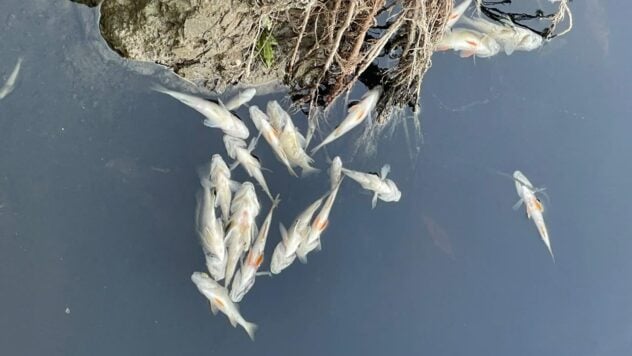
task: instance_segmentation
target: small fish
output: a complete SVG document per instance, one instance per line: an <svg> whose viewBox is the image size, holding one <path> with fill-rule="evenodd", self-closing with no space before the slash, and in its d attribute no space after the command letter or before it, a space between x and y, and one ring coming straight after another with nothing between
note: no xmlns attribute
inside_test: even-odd
<svg viewBox="0 0 632 356"><path fill-rule="evenodd" d="M446 24L446 31L449 31L453 26L461 17L465 11L470 5L472 1L473 0L463 0L459 5L455 5L450 15Z"/></svg>
<svg viewBox="0 0 632 356"><path fill-rule="evenodd" d="M237 190L239 188L239 184L231 179L231 172L224 160L219 154L214 154L211 159L210 168L210 177L211 187L215 189L217 198L216 201L216 206L220 207L224 223L227 223L230 216L230 206L232 198L232 192ZM206 169L201 174L201 175L205 174Z"/></svg>
<svg viewBox="0 0 632 356"><path fill-rule="evenodd" d="M202 246L205 256L207 268L212 277L218 281L224 278L226 262L226 250L224 242L224 230L221 220L215 216L215 192L210 189L210 182L207 180L202 182L202 192L197 195L197 202L196 227Z"/></svg>
<svg viewBox="0 0 632 356"><path fill-rule="evenodd" d="M280 134L284 127L286 122L291 119L289 115L280 105L276 100L268 102L266 108L266 112L270 120L270 123L275 130Z"/></svg>
<svg viewBox="0 0 632 356"><path fill-rule="evenodd" d="M262 172L262 167L258 158L251 153L253 151L258 139L255 137L247 148L244 140L225 135L224 140L225 147L230 158L237 161L232 165L231 169L234 169L237 165L241 165L250 177L254 178L259 184L271 200L273 200L272 194L271 194Z"/></svg>
<svg viewBox="0 0 632 356"><path fill-rule="evenodd" d="M361 123L366 119L376 106L379 98L383 92L382 87L378 85L367 92L358 103L354 105L348 110L348 114L344 120L335 128L333 132L311 151L312 155L318 151L319 149L341 137Z"/></svg>
<svg viewBox="0 0 632 356"><path fill-rule="evenodd" d="M484 58L496 55L500 50L500 45L492 37L476 31L462 28L454 28L452 31L444 33L442 38L437 45L435 49L438 51L444 51L449 50L460 51L460 56L463 58L474 56Z"/></svg>
<svg viewBox="0 0 632 356"><path fill-rule="evenodd" d="M260 209L260 205L257 198L254 186L249 182L244 182L236 193L231 206L231 217L227 229L225 241L227 248L227 257L225 277L225 285L229 286L242 254L248 251L253 240L258 233L256 223L256 217L259 213Z"/></svg>
<svg viewBox="0 0 632 356"><path fill-rule="evenodd" d="M555 258L552 249L548 233L543 216L544 208L540 200L536 196L535 194L544 190L542 189L535 188L522 172L516 170L513 175L516 190L520 198L520 200L514 205L514 209L518 209L524 202L526 209L527 217L532 220L535 224L542 240L546 246L554 262L555 262Z"/></svg>
<svg viewBox="0 0 632 356"><path fill-rule="evenodd" d="M4 85L0 89L0 100L1 100L11 94L15 88L23 59L19 57L15 66Z"/></svg>
<svg viewBox="0 0 632 356"><path fill-rule="evenodd" d="M249 88L239 93L229 100L224 106L228 110L234 110L243 105L249 102L256 94L256 88Z"/></svg>
<svg viewBox="0 0 632 356"><path fill-rule="evenodd" d="M279 139L279 135L273 127L272 127L266 114L261 111L257 106L251 106L249 109L251 118L256 127L261 133L272 149L276 156L287 168L291 175L297 176L292 167L285 152L281 146L281 143Z"/></svg>
<svg viewBox="0 0 632 356"><path fill-rule="evenodd" d="M223 131L226 135L245 140L249 137L249 131L245 124L225 107L223 106L221 102L217 103L207 100L203 98L188 94L174 91L156 85L152 87L152 90L169 95L195 110L205 116L204 125L213 128L218 128Z"/></svg>
<svg viewBox="0 0 632 356"><path fill-rule="evenodd" d="M507 55L511 55L515 51L531 51L542 46L543 42L543 37L536 33L528 29L517 26L512 23L497 24L482 18L475 18L463 17L463 21L478 30L489 36L502 46L503 50Z"/></svg>
<svg viewBox="0 0 632 356"><path fill-rule="evenodd" d="M314 250L320 250L321 248L320 238L322 234L329 225L329 216L338 192L342 179L342 175L340 177L335 185L329 193L321 209L312 222L307 234L300 244L296 252L296 254L300 262L307 263L307 255Z"/></svg>
<svg viewBox="0 0 632 356"><path fill-rule="evenodd" d="M374 173L364 173L342 168L343 173L347 176L360 184L363 188L374 192L372 200L372 208L375 208L378 198L383 201L388 202L395 202L399 201L401 197L401 193L394 182L386 177L390 171L390 165L387 164L382 167L380 174Z"/></svg>
<svg viewBox="0 0 632 356"><path fill-rule="evenodd" d="M337 156L332 160L331 165L329 170L330 176L330 182L332 191L342 178L342 162L339 156Z"/></svg>
<svg viewBox="0 0 632 356"><path fill-rule="evenodd" d="M196 286L200 293L204 295L209 301L213 314L217 314L218 310L225 314L228 318L232 326L234 327L238 324L243 327L253 342L254 340L254 336L257 329L257 325L251 322L246 321L240 313L239 310L238 305L232 301L226 288L220 285L205 273L199 272L193 272L191 279Z"/></svg>
<svg viewBox="0 0 632 356"><path fill-rule="evenodd" d="M282 237L282 241L278 243L273 253L271 261L270 270L271 274L277 274L289 266L296 259L296 252L301 242L306 239L309 232L309 224L315 212L320 206L324 198L320 198L314 202L294 220L293 224L288 231L283 224L280 224L280 228Z"/></svg>
<svg viewBox="0 0 632 356"><path fill-rule="evenodd" d="M310 165L314 163L314 161L305 151L305 139L294 125L289 115L285 121L285 125L280 136L281 147L286 154L291 164L302 168L302 177L320 171Z"/></svg>
<svg viewBox="0 0 632 356"><path fill-rule="evenodd" d="M230 293L231 299L235 302L240 302L252 287L254 285L258 270L264 259L264 252L268 234L271 223L273 211L277 206L279 202L279 196L277 195L266 218L262 224L257 238L250 249L246 258L246 261L237 272L234 277Z"/></svg>

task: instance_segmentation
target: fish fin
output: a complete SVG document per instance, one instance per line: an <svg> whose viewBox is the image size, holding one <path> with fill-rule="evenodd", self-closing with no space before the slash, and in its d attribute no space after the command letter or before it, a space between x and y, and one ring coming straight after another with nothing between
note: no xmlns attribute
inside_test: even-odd
<svg viewBox="0 0 632 356"><path fill-rule="evenodd" d="M462 58L467 58L473 56L475 53L475 51L471 50L464 50L460 52L459 56Z"/></svg>
<svg viewBox="0 0 632 356"><path fill-rule="evenodd" d="M307 254L299 254L297 253L296 255L299 261L303 264L307 264Z"/></svg>
<svg viewBox="0 0 632 356"><path fill-rule="evenodd" d="M220 126L219 124L215 123L209 119L204 119L203 124L204 126L212 128L219 128Z"/></svg>
<svg viewBox="0 0 632 356"><path fill-rule="evenodd" d="M221 99L220 100L218 97L217 102L220 106L228 111L230 111L224 104Z"/></svg>
<svg viewBox="0 0 632 356"><path fill-rule="evenodd" d="M229 167L229 168L231 171L235 169L235 168L239 166L239 164L240 164L238 160L235 160Z"/></svg>
<svg viewBox="0 0 632 356"><path fill-rule="evenodd" d="M271 277L274 275L271 272L267 271L260 271L255 273L255 276L266 276Z"/></svg>
<svg viewBox="0 0 632 356"><path fill-rule="evenodd" d="M320 172L320 169L307 165L306 167L302 167L302 170L301 177L307 177L313 174Z"/></svg>
<svg viewBox="0 0 632 356"><path fill-rule="evenodd" d="M297 177L298 177L297 173L294 170L291 166L291 165L288 164L286 167L288 168L288 171L292 176Z"/></svg>
<svg viewBox="0 0 632 356"><path fill-rule="evenodd" d="M515 46L514 44L510 44L506 43L504 47L504 50L506 55L511 55L515 50Z"/></svg>
<svg viewBox="0 0 632 356"><path fill-rule="evenodd" d="M228 317L228 318L231 325L235 328L237 326L237 322L235 318L231 316Z"/></svg>
<svg viewBox="0 0 632 356"><path fill-rule="evenodd" d="M322 142L311 150L310 153L312 155L313 155L325 145L325 141Z"/></svg>
<svg viewBox="0 0 632 356"><path fill-rule="evenodd" d="M252 152L255 148L259 139L261 136L261 131L258 135L254 137L253 138L249 144L247 148L248 152Z"/></svg>
<svg viewBox="0 0 632 356"><path fill-rule="evenodd" d="M385 164L381 169L380 174L380 176L382 180L386 179L391 169L390 165L389 164Z"/></svg>
<svg viewBox="0 0 632 356"><path fill-rule="evenodd" d="M285 246L287 243L288 237L288 233L286 228L285 227L281 222L279 225L282 240Z"/></svg>
<svg viewBox="0 0 632 356"><path fill-rule="evenodd" d="M247 333L251 340L254 341L255 339L255 333L258 327L257 324L249 322L244 322L242 325L242 326Z"/></svg>
<svg viewBox="0 0 632 356"><path fill-rule="evenodd" d="M316 247L315 246L315 251L318 252L320 252L322 249L321 241L319 237L318 242L318 243Z"/></svg>
<svg viewBox="0 0 632 356"><path fill-rule="evenodd" d="M300 147L304 149L306 146L306 139L297 129L296 131L296 136L299 143Z"/></svg>
<svg viewBox="0 0 632 356"><path fill-rule="evenodd" d="M373 210L376 206L378 198L378 193L376 193L378 192L374 193L372 200L372 208Z"/></svg>
<svg viewBox="0 0 632 356"><path fill-rule="evenodd" d="M522 204L524 200L521 197L512 207L513 210L518 210Z"/></svg>
<svg viewBox="0 0 632 356"><path fill-rule="evenodd" d="M232 192L236 192L240 187L241 185L242 184L238 182L233 180L229 180L229 187Z"/></svg>
<svg viewBox="0 0 632 356"><path fill-rule="evenodd" d="M213 315L217 315L218 313L218 309L216 305L211 301L209 301L211 311Z"/></svg>

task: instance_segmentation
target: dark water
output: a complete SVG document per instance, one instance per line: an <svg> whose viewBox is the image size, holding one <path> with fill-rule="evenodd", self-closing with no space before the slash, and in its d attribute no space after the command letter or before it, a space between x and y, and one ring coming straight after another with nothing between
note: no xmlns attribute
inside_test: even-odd
<svg viewBox="0 0 632 356"><path fill-rule="evenodd" d="M94 10L67 1L3 0L0 4L0 68L3 83L19 55L25 59L16 91L0 103L0 353L4 355L287 355L625 355L632 347L632 289L628 283L632 264L632 213L629 198L632 72L628 37L630 5L594 0L572 2L576 23L572 33L533 53L518 53L489 60L463 60L452 54L436 55L424 84L423 113L423 142L411 160L403 129L381 140L375 157L350 159L351 138L332 145L327 150L340 153L350 168L369 171L388 163L404 197L399 204L380 203L371 211L370 197L349 180L344 182L319 254L310 255L308 265L296 263L277 278L261 278L241 304L242 315L260 325L256 342L250 342L242 329L233 329L223 316L212 316L205 301L188 279L193 270L204 270L203 258L193 230L194 197L198 184L195 168L216 152L224 153L220 133L201 127L198 114L167 97L146 90L150 82L168 83L174 79L155 66L131 66L104 50L93 30ZM263 143L258 151L265 165L274 170L267 177L272 191L281 193L283 201L273 224L290 221L297 212L328 189L325 174L301 180L290 178ZM557 261L553 265L530 220L510 208L517 199L512 181L496 173L520 169L537 185L546 186L551 197L546 216ZM269 238L269 251L279 238L276 227ZM324 156L319 155L319 168L326 168ZM262 194L264 214L269 207ZM274 96L260 98L259 106Z"/></svg>

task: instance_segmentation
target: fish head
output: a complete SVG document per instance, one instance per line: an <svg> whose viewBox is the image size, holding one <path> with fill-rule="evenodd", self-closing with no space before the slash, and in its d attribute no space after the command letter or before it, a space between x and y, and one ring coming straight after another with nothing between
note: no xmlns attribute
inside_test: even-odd
<svg viewBox="0 0 632 356"><path fill-rule="evenodd" d="M196 285L199 290L205 294L210 293L208 294L213 294L216 289L220 287L218 283L212 279L209 275L203 272L194 272L191 276L192 282Z"/></svg>
<svg viewBox="0 0 632 356"><path fill-rule="evenodd" d="M244 148L247 146L246 142L239 138L228 135L224 135L223 140L228 156L233 159L236 157L236 152L238 148Z"/></svg>
<svg viewBox="0 0 632 356"><path fill-rule="evenodd" d="M212 158L211 159L211 174L213 174L213 172L230 172L230 171L227 165L220 154L213 154Z"/></svg>
<svg viewBox="0 0 632 356"><path fill-rule="evenodd" d="M530 51L538 48L542 45L543 41L542 36L525 29L525 33L516 47L525 51Z"/></svg>
<svg viewBox="0 0 632 356"><path fill-rule="evenodd" d="M214 255L207 255L205 258L206 267L213 279L218 280L223 279L225 275L226 261L224 258L220 258Z"/></svg>
<svg viewBox="0 0 632 356"><path fill-rule="evenodd" d="M240 119L233 115L233 119L229 129L224 130L225 133L236 138L244 140L248 138L250 134L248 129L244 122L240 120Z"/></svg>
<svg viewBox="0 0 632 356"><path fill-rule="evenodd" d="M329 174L330 172L330 183L333 188L336 184L337 184L340 179L342 175L342 162L339 156L336 156L332 161L330 167Z"/></svg>
<svg viewBox="0 0 632 356"><path fill-rule="evenodd" d="M290 265L293 261L296 255L292 252L291 256L287 256L287 252L284 244L281 241L276 247L272 255L270 266L270 272L274 274L278 274L279 273Z"/></svg>
<svg viewBox="0 0 632 356"><path fill-rule="evenodd" d="M386 182L389 188L389 195L390 201L396 202L400 200L402 195L401 192L396 185L392 180L388 179Z"/></svg>
<svg viewBox="0 0 632 356"><path fill-rule="evenodd" d="M270 119L270 122L273 128L277 131L281 131L289 118L289 114L284 110L276 100L274 100L267 103L266 111Z"/></svg>

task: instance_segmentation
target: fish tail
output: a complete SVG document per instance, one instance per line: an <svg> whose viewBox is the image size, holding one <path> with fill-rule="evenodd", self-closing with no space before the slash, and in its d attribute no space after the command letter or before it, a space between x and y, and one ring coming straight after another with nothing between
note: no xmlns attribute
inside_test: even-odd
<svg viewBox="0 0 632 356"><path fill-rule="evenodd" d="M255 333L258 328L257 324L249 322L244 322L242 326L247 333L251 340L254 341L255 339Z"/></svg>
<svg viewBox="0 0 632 356"><path fill-rule="evenodd" d="M301 177L306 177L316 173L320 172L320 169L313 167L309 165L304 166L306 167L302 167L302 170Z"/></svg>

